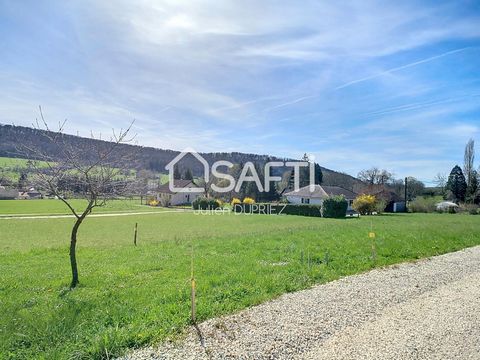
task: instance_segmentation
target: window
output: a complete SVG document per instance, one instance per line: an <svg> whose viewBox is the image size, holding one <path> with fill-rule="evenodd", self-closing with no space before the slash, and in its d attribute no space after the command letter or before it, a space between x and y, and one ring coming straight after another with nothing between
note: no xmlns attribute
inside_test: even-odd
<svg viewBox="0 0 480 360"><path fill-rule="evenodd" d="M301 202L305 204L309 204L310 203L310 199L306 198L302 198L301 201Z"/></svg>

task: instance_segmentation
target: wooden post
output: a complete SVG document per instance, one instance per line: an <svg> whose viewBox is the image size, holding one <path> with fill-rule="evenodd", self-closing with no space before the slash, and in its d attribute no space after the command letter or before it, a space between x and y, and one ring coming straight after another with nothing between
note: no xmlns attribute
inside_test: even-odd
<svg viewBox="0 0 480 360"><path fill-rule="evenodd" d="M192 324L196 324L196 298L195 300L196 292L196 284L194 276L194 253L193 244L192 242L191 249L191 318Z"/></svg>
<svg viewBox="0 0 480 360"><path fill-rule="evenodd" d="M407 204L408 198L408 177L405 177L404 189L404 193L405 207L404 212L408 212Z"/></svg>
<svg viewBox="0 0 480 360"><path fill-rule="evenodd" d="M195 324L196 320L196 305L195 294L196 296L195 287L196 287L195 280L193 277L191 280L191 319L193 324Z"/></svg>
<svg viewBox="0 0 480 360"><path fill-rule="evenodd" d="M138 223L135 223L134 232L134 246L138 245L137 244L137 235Z"/></svg>

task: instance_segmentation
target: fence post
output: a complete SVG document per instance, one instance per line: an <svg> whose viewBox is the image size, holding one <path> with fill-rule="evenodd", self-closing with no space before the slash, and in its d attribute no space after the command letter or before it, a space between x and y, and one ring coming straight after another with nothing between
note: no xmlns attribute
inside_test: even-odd
<svg viewBox="0 0 480 360"><path fill-rule="evenodd" d="M137 244L137 235L138 223L135 223L134 232L134 246L138 245Z"/></svg>

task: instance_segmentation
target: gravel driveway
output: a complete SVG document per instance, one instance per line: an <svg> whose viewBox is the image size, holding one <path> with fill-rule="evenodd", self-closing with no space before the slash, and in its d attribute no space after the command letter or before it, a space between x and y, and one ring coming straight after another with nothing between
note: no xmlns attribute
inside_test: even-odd
<svg viewBox="0 0 480 360"><path fill-rule="evenodd" d="M212 319L199 325L204 340L202 345L196 332L193 328L182 341L164 343L157 348L148 348L131 353L126 359L480 359L480 246L414 263L403 264L346 278L299 292L284 295L277 299L223 318Z"/></svg>

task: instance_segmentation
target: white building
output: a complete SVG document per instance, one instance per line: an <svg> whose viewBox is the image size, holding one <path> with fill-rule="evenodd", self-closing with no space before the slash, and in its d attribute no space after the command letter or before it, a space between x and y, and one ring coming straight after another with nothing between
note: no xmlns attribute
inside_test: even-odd
<svg viewBox="0 0 480 360"><path fill-rule="evenodd" d="M330 186L314 185L312 191L311 190L309 185L301 188L296 191L292 191L284 194L288 202L294 204L304 204L321 205L325 199L331 196L343 195L348 203L348 207L347 211L352 210L353 201L358 196L353 192L348 190L341 187L335 186Z"/></svg>
<svg viewBox="0 0 480 360"><path fill-rule="evenodd" d="M173 206L191 204L196 198L204 195L203 193L193 192L172 192L169 187L169 183L162 185L158 188L157 199L162 206ZM198 186L194 184L193 180L175 180L174 183L176 188L197 188Z"/></svg>

